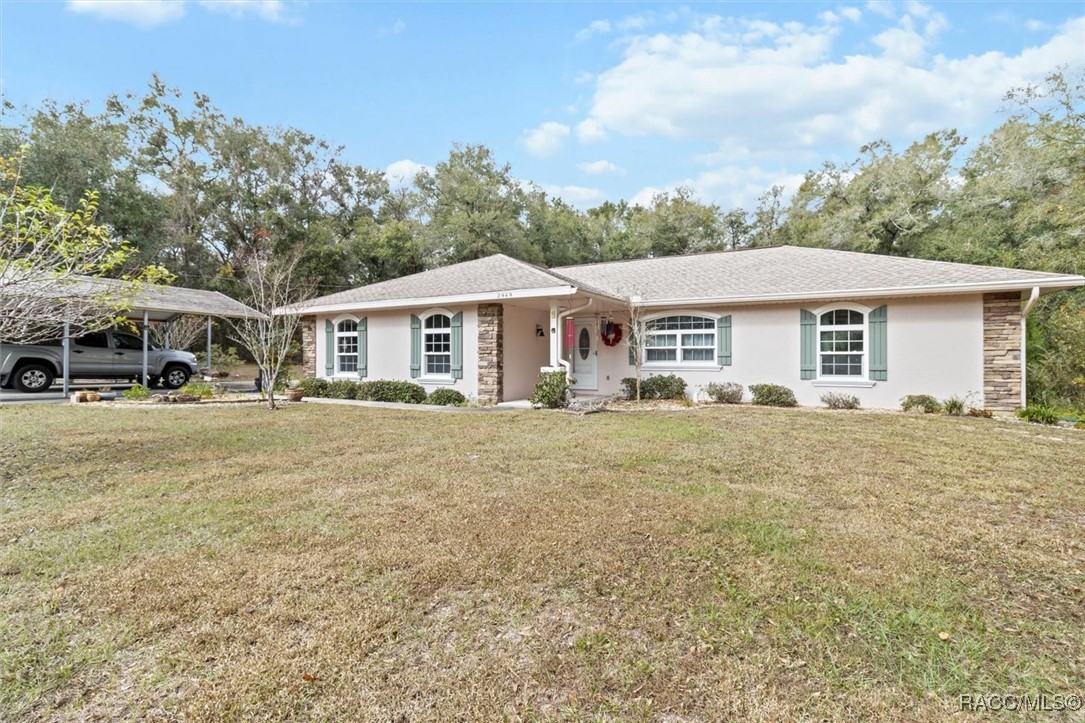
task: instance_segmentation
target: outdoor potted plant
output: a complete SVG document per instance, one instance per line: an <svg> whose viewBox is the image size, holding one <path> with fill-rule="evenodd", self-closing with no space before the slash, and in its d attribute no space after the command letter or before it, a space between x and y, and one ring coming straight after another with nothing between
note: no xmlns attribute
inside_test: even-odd
<svg viewBox="0 0 1085 723"><path fill-rule="evenodd" d="M289 401L294 402L298 402L302 400L304 395L304 391L300 385L299 380L291 380L284 392L285 398Z"/></svg>

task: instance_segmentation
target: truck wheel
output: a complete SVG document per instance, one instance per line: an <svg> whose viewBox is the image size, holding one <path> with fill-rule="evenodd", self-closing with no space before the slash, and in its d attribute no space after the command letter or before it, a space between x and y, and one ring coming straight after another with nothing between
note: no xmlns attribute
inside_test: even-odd
<svg viewBox="0 0 1085 723"><path fill-rule="evenodd" d="M165 369L162 379L163 386L169 389L176 389L185 385L189 380L191 376L190 371L182 366L170 366Z"/></svg>
<svg viewBox="0 0 1085 723"><path fill-rule="evenodd" d="M25 393L36 393L48 390L55 378L53 371L47 366L40 364L28 364L19 368L13 377L13 384L16 390Z"/></svg>

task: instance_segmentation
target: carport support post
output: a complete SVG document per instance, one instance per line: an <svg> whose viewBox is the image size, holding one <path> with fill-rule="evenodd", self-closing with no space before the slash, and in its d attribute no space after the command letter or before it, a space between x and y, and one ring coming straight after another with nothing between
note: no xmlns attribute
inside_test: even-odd
<svg viewBox="0 0 1085 723"><path fill-rule="evenodd" d="M70 352L71 348L70 333L70 323L66 321L63 328L63 338L62 342L63 350L63 376L62 380L63 392L64 397L67 398L69 393L70 365Z"/></svg>
<svg viewBox="0 0 1085 723"><path fill-rule="evenodd" d="M142 378L140 383L145 386L149 386L148 373L148 365L149 327L148 311L143 311L142 340L143 351L142 362Z"/></svg>
<svg viewBox="0 0 1085 723"><path fill-rule="evenodd" d="M207 375L210 379L212 374L212 362L211 358L212 352L212 318L209 314L207 317L206 342L206 353Z"/></svg>

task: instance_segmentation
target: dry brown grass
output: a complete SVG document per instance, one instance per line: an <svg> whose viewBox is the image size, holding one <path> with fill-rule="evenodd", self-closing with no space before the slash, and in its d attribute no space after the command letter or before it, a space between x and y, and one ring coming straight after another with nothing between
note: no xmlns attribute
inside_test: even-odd
<svg viewBox="0 0 1085 723"><path fill-rule="evenodd" d="M525 719L760 720L814 719L943 720L957 716L957 694L1085 692L1085 434L1008 423L892 414L834 414L744 407L576 416L537 412L449 415L297 404L275 413L251 408L2 408L0 546L0 719L373 720Z"/></svg>

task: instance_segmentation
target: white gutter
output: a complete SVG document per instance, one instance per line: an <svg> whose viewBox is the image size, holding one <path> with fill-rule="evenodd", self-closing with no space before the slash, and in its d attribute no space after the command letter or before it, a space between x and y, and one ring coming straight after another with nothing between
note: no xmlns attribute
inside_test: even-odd
<svg viewBox="0 0 1085 723"><path fill-rule="evenodd" d="M562 351L562 342L564 338L564 320L566 316L589 308L594 303L594 298L589 298L586 303L580 306L571 308L558 314L557 320L558 338L558 363L564 367L567 379L571 378L571 364L563 358Z"/></svg>
<svg viewBox="0 0 1085 723"><path fill-rule="evenodd" d="M1027 317L1040 295L1040 286L1034 286L1031 291L1029 298L1022 311L1021 324L1021 344L1020 348L1021 366L1021 407L1027 406L1027 332Z"/></svg>
<svg viewBox="0 0 1085 723"><path fill-rule="evenodd" d="M275 315L310 315L349 311L379 310L434 306L444 306L515 299L547 298L555 296L574 296L578 290L574 285L531 289L520 289L427 297L402 298L376 301L362 301L307 305L303 303L274 309Z"/></svg>
<svg viewBox="0 0 1085 723"><path fill-rule="evenodd" d="M688 297L646 301L641 304L645 308L679 306L691 306L717 304L745 304L802 301L832 300L844 298L874 298L900 296L940 295L962 293L977 293L1016 290L1024 288L1043 289L1062 289L1085 285L1085 276L1066 276L1062 278L1040 281L1034 280L1024 280L997 282L983 282L930 286L914 286L890 288L847 289L808 293L792 293L721 297Z"/></svg>

